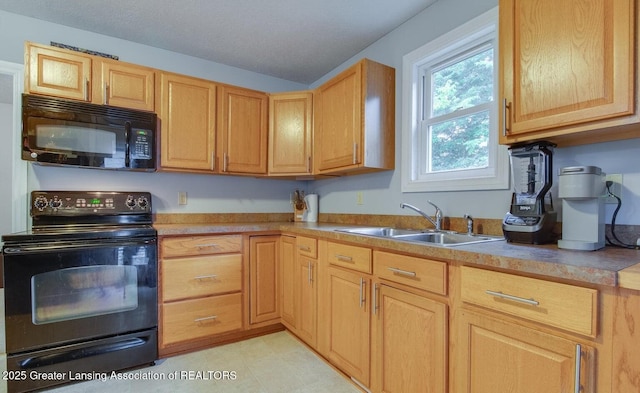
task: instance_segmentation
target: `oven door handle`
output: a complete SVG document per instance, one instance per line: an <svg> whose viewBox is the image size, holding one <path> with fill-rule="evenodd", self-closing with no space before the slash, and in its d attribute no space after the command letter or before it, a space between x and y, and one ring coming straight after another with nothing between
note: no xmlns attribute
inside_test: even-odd
<svg viewBox="0 0 640 393"><path fill-rule="evenodd" d="M147 339L139 338L131 338L123 341L113 343L96 345L88 348L77 349L66 352L48 355L38 356L26 359L18 364L23 369L30 369L48 366L55 364L104 354L117 351L134 348L144 345L147 341Z"/></svg>
<svg viewBox="0 0 640 393"><path fill-rule="evenodd" d="M31 245L23 245L9 246L5 245L2 253L6 254L41 253L52 252L56 252L62 250L87 249L119 246L140 246L153 245L157 243L156 238L148 238L150 239L128 240L110 240L92 241L62 242L42 243Z"/></svg>

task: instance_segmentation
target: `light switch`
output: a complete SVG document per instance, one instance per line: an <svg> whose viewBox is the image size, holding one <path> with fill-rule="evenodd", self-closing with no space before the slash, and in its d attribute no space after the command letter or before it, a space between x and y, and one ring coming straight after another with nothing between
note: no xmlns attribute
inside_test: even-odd
<svg viewBox="0 0 640 393"><path fill-rule="evenodd" d="M179 193L178 200L178 204L181 205L187 205L187 192L181 191Z"/></svg>

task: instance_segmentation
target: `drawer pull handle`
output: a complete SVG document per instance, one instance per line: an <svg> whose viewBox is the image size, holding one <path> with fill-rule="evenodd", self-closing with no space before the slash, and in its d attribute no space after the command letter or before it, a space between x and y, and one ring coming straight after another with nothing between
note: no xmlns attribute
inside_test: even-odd
<svg viewBox="0 0 640 393"><path fill-rule="evenodd" d="M574 393L580 393L582 387L581 386L581 361L582 353L581 346L580 344L576 344L575 363L575 374L574 389Z"/></svg>
<svg viewBox="0 0 640 393"><path fill-rule="evenodd" d="M194 322L199 323L199 322L203 322L217 319L217 316L215 315L211 316L205 317L195 319Z"/></svg>
<svg viewBox="0 0 640 393"><path fill-rule="evenodd" d="M389 270L395 274L402 275L410 277L416 277L416 273L414 272L408 271L393 267L388 267L388 271Z"/></svg>
<svg viewBox="0 0 640 393"><path fill-rule="evenodd" d="M376 315L379 308L378 302L379 290L379 284L376 283L374 286L373 303L373 314Z"/></svg>
<svg viewBox="0 0 640 393"><path fill-rule="evenodd" d="M359 307L362 308L365 306L365 295L364 290L365 292L366 286L365 280L366 279L362 278L360 280L360 292Z"/></svg>
<svg viewBox="0 0 640 393"><path fill-rule="evenodd" d="M218 246L218 244L214 243L206 243L202 244L197 244L196 247L203 248L211 247L213 248L217 248Z"/></svg>
<svg viewBox="0 0 640 393"><path fill-rule="evenodd" d="M516 302L523 303L528 305L537 306L539 305L539 302L534 299L528 299L511 295L500 292L488 290L486 290L485 293L492 296L501 298L509 300Z"/></svg>
<svg viewBox="0 0 640 393"><path fill-rule="evenodd" d="M207 275L195 276L194 279L199 280L203 280L216 278L218 276L215 274L211 274L213 275Z"/></svg>
<svg viewBox="0 0 640 393"><path fill-rule="evenodd" d="M335 257L340 261L353 263L354 262L352 257L338 254L336 254Z"/></svg>
<svg viewBox="0 0 640 393"><path fill-rule="evenodd" d="M307 252L311 251L311 248L308 246L298 246L299 250L303 251L307 251Z"/></svg>

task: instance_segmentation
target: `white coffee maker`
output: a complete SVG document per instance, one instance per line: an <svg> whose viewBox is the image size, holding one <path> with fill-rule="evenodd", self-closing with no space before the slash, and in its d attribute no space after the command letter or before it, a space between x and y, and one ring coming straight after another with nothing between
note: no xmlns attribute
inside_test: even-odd
<svg viewBox="0 0 640 393"><path fill-rule="evenodd" d="M605 175L598 166L573 166L560 169L559 177L559 190L558 195L562 202L562 238L558 242L558 248L576 250L597 250L605 246L605 216L604 207Z"/></svg>

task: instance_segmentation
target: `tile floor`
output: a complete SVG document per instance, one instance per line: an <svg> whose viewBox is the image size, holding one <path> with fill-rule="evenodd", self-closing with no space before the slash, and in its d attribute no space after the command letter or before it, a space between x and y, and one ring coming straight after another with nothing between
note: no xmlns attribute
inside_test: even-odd
<svg viewBox="0 0 640 393"><path fill-rule="evenodd" d="M287 332L279 332L268 335L162 360L155 366L132 371L129 375L140 377L153 374L167 379L157 381L123 380L91 381L73 384L49 390L50 393L73 393L88 392L97 393L116 392L121 393L172 392L193 392L294 393L355 393L362 392ZM189 371L196 379L199 371L209 380L189 380ZM220 379L225 371L236 379ZM174 376L177 372L178 380L168 380L169 375Z"/></svg>

